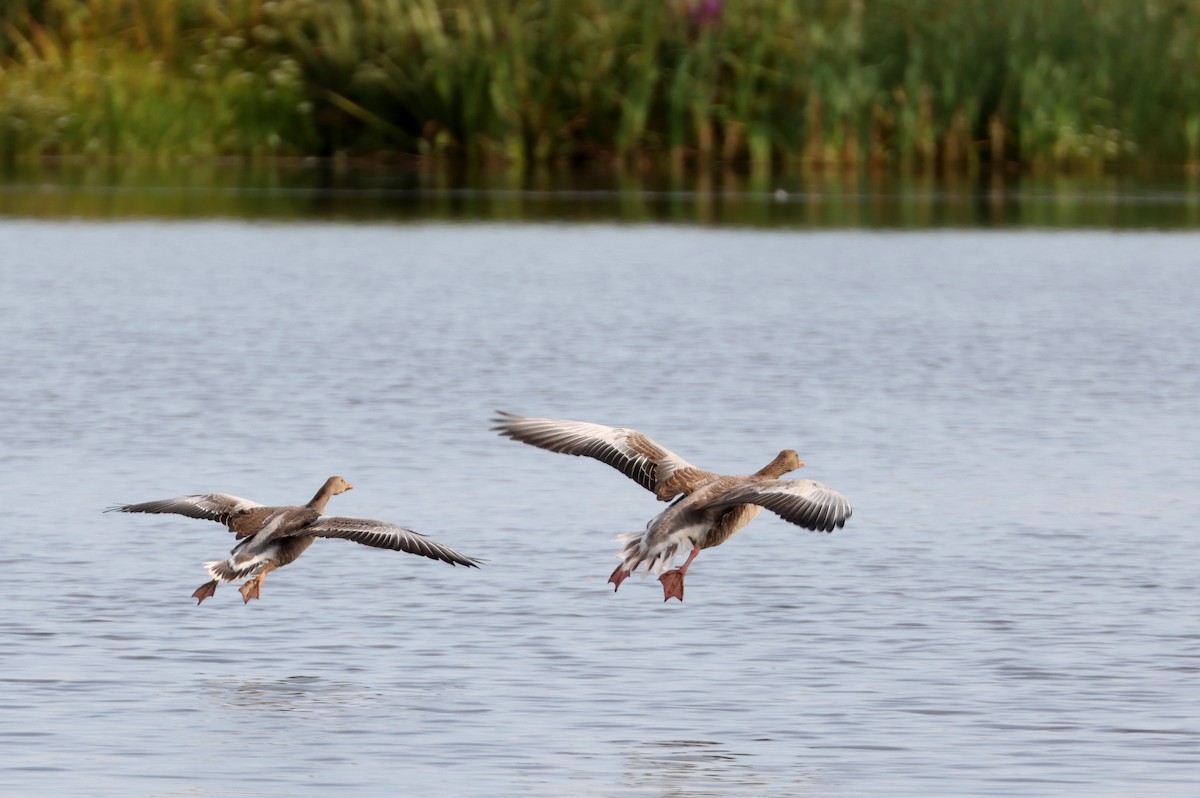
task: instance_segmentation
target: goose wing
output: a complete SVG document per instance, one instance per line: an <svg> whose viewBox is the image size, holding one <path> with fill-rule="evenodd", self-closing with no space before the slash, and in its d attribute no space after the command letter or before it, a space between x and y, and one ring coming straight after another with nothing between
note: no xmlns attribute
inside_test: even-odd
<svg viewBox="0 0 1200 798"><path fill-rule="evenodd" d="M579 421L527 417L501 412L493 420L493 430L506 437L550 451L579 456L591 457L612 466L664 501L669 501L676 496L692 492L699 485L716 477L713 473L697 468L638 431Z"/></svg>
<svg viewBox="0 0 1200 798"><path fill-rule="evenodd" d="M228 525L230 518L237 514L249 509L264 506L256 502L233 495L221 493L177 497L136 504L118 505L106 509L106 513L112 511L134 513L177 514L192 518L213 521Z"/></svg>
<svg viewBox="0 0 1200 798"><path fill-rule="evenodd" d="M435 542L424 535L396 525L376 520L342 517L324 517L294 533L300 535L312 535L325 538L341 538L374 547L406 552L457 565L478 567L479 561L465 556L446 546Z"/></svg>
<svg viewBox="0 0 1200 798"><path fill-rule="evenodd" d="M755 504L770 510L789 522L810 530L829 532L844 526L845 521L852 515L852 506L847 498L819 482L811 480L763 480L749 483L725 492L714 498L706 507L711 508L729 507L740 504Z"/></svg>

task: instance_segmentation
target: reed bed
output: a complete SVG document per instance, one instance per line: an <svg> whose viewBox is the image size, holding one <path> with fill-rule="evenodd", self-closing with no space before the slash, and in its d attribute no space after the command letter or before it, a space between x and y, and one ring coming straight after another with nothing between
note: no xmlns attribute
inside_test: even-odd
<svg viewBox="0 0 1200 798"><path fill-rule="evenodd" d="M760 174L791 166L855 167L894 164L912 171L972 169L984 163L1019 164L1035 170L1096 169L1127 162L1182 163L1200 161L1200 0L1009 0L1006 4L952 0L662 0L341 0L10 0L0 12L0 155L9 161L47 155L93 155L135 157L406 154L482 163L541 164L596 159L742 164Z"/></svg>

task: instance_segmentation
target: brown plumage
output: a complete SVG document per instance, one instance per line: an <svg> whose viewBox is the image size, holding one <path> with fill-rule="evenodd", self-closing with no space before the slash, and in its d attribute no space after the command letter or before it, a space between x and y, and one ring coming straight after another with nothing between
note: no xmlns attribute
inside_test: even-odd
<svg viewBox="0 0 1200 798"><path fill-rule="evenodd" d="M719 545L745 526L765 507L792 523L810 530L827 532L842 527L853 511L847 498L813 480L780 480L783 475L804 465L794 450L784 450L760 470L748 476L723 476L696 468L638 431L577 421L524 417L502 412L494 420L494 430L512 439L555 452L592 457L613 466L665 501L681 497L647 524L646 532L623 536L622 562L608 579L617 588L635 570L644 565L646 573L658 573L664 588L664 600L674 597L683 600L683 579L699 550ZM666 571L678 554L690 547L690 553L682 567Z"/></svg>
<svg viewBox="0 0 1200 798"><path fill-rule="evenodd" d="M476 567L478 562L411 530L384 522L367 519L322 516L330 497L353 488L343 477L333 476L328 479L310 501L302 506L264 506L252 501L228 494L193 495L108 508L112 511L139 513L169 513L222 523L241 541L232 551L229 559L204 563L212 579L192 593L199 603L213 595L219 582L253 577L239 588L245 602L258 597L266 573L295 561L318 537L348 539L365 545L413 553L452 564Z"/></svg>

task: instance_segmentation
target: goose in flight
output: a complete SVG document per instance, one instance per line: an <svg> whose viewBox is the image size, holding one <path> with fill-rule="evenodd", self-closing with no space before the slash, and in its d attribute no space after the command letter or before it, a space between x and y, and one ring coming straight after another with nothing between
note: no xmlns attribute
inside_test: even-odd
<svg viewBox="0 0 1200 798"><path fill-rule="evenodd" d="M685 574L700 550L720 545L753 520L763 506L789 522L809 530L829 532L842 527L853 511L847 498L815 480L780 480L783 475L804 465L795 451L786 448L758 472L744 476L723 476L697 468L636 430L577 421L528 417L501 412L493 420L493 430L508 438L551 451L597 459L619 470L666 502L679 498L649 522L645 531L619 537L625 546L618 555L622 560L608 580L616 588L642 565L646 574L657 573L664 590L664 602L673 597L683 601ZM668 570L678 553L691 549L683 566Z"/></svg>
<svg viewBox="0 0 1200 798"><path fill-rule="evenodd" d="M353 487L341 476L331 476L310 501L302 506L264 506L253 501L223 493L185 496L141 503L115 506L105 511L137 513L170 513L224 524L240 541L232 550L228 559L206 562L205 566L212 580L202 585L192 594L200 603L214 594L218 584L252 577L239 588L245 602L258 597L266 573L295 561L317 538L342 538L369 546L407 552L456 565L475 567L480 563L407 528L376 520L323 516L325 507L331 497L349 490Z"/></svg>

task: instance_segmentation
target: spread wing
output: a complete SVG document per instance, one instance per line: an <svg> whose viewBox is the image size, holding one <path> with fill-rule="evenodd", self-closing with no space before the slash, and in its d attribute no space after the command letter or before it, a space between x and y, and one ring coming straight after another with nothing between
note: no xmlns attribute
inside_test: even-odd
<svg viewBox="0 0 1200 798"><path fill-rule="evenodd" d="M457 565L477 568L480 561L465 556L448 547L433 541L424 535L393 524L374 520L344 517L323 517L300 530L295 533L326 538L341 538L374 547L406 552Z"/></svg>
<svg viewBox="0 0 1200 798"><path fill-rule="evenodd" d="M554 452L594 458L615 468L645 488L655 493L660 500L668 501L680 494L690 493L699 485L714 478L714 474L695 467L636 430L610 427L598 424L577 421L527 417L501 412L494 420L493 430L506 437Z"/></svg>
<svg viewBox="0 0 1200 798"><path fill-rule="evenodd" d="M810 480L766 480L749 483L722 494L706 507L713 508L727 507L742 504L755 504L770 510L789 522L810 530L829 532L844 526L845 521L852 515L852 506L846 497L818 482Z"/></svg>
<svg viewBox="0 0 1200 798"><path fill-rule="evenodd" d="M231 517L245 510L263 506L256 502L229 494L216 493L210 494L177 497L136 504L119 505L108 508L104 512L152 513L159 514L164 513L177 514L192 518L213 521L227 525Z"/></svg>

